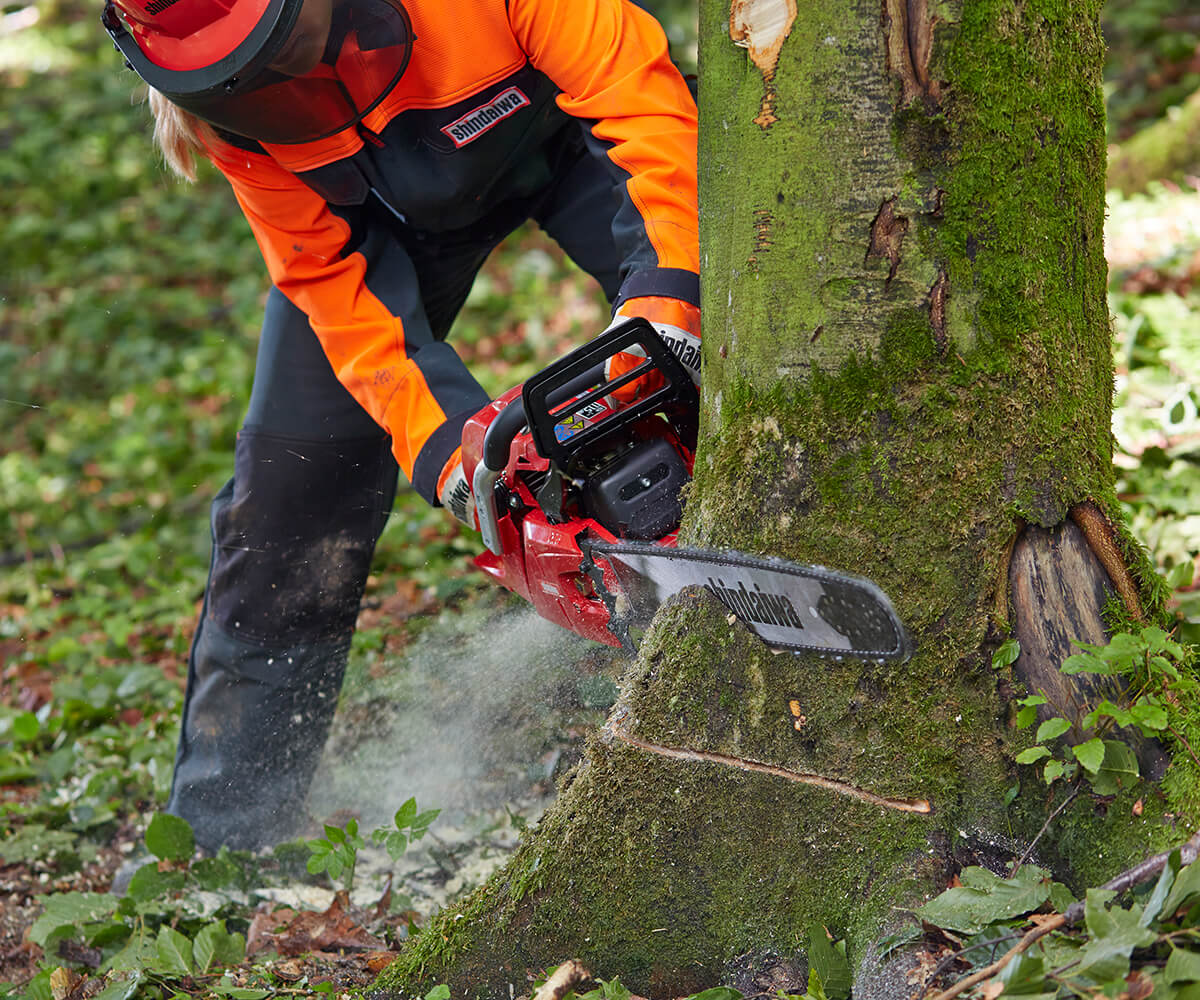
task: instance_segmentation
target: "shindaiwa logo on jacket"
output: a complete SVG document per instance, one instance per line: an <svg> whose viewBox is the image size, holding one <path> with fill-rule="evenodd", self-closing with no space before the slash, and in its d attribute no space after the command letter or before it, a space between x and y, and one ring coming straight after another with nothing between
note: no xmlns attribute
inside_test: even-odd
<svg viewBox="0 0 1200 1000"><path fill-rule="evenodd" d="M530 105L530 99L517 87L510 87L485 104L474 109L440 130L453 141L456 147L461 147L473 141L489 129L521 108Z"/></svg>

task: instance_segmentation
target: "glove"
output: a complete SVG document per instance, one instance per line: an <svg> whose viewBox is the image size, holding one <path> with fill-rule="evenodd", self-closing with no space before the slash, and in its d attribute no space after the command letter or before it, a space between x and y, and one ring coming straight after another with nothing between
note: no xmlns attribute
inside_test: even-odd
<svg viewBox="0 0 1200 1000"><path fill-rule="evenodd" d="M648 320L663 339L666 345L682 364L696 386L700 386L700 310L686 301L672 298L647 296L626 300L618 309L609 330L627 318L640 317ZM661 373L655 371L615 390L611 395L621 402L627 404L654 391L662 385ZM629 350L614 355L606 361L605 372L607 378L612 379L632 369L645 360L645 352L634 344Z"/></svg>
<svg viewBox="0 0 1200 1000"><path fill-rule="evenodd" d="M444 507L458 520L471 529L478 530L479 525L471 489L464 472L462 461L462 449L460 445L450 457L439 476L436 491L439 503Z"/></svg>

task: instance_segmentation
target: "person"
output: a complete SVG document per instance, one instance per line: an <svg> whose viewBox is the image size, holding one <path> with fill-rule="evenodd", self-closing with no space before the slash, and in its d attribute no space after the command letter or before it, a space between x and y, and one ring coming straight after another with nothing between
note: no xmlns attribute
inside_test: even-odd
<svg viewBox="0 0 1200 1000"><path fill-rule="evenodd" d="M108 0L102 21L127 63L148 85L157 142L173 170L194 180L197 157L207 157L225 175L257 241L271 279L248 410L235 444L233 477L215 497L211 514L212 558L200 619L192 642L179 744L167 810L190 821L202 850L261 848L293 834L333 715L373 550L392 503L399 468L423 498L472 523L460 455L462 425L490 400L445 339L484 259L506 235L531 218L600 284L618 316L644 315L679 345L699 337L695 102L669 57L664 32L649 14L625 0L478 0L460 9L424 0Z"/></svg>

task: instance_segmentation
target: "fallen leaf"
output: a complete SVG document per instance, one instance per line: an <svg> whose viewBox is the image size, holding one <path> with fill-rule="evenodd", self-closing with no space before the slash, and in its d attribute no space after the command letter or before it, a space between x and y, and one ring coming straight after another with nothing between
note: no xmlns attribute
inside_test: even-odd
<svg viewBox="0 0 1200 1000"><path fill-rule="evenodd" d="M1134 970L1125 980L1127 988L1123 995L1130 1000L1147 1000L1154 993L1154 982L1143 970Z"/></svg>
<svg viewBox="0 0 1200 1000"><path fill-rule="evenodd" d="M299 963L294 960L290 959L272 965L272 973L279 978L287 982L294 982L300 979L303 974L303 971Z"/></svg>
<svg viewBox="0 0 1200 1000"><path fill-rule="evenodd" d="M78 974L64 967L57 967L50 974L50 989L53 1000L65 1000L82 978Z"/></svg>
<svg viewBox="0 0 1200 1000"><path fill-rule="evenodd" d="M397 957L398 952L388 951L371 951L366 957L367 968L373 973L378 973L389 964Z"/></svg>
<svg viewBox="0 0 1200 1000"><path fill-rule="evenodd" d="M360 950L381 950L386 947L384 942L368 932L344 911L342 894L338 894L325 912L305 911L295 913L281 925L279 909L270 915L256 914L247 935L247 957L267 949L274 949L282 956L295 956L315 951Z"/></svg>

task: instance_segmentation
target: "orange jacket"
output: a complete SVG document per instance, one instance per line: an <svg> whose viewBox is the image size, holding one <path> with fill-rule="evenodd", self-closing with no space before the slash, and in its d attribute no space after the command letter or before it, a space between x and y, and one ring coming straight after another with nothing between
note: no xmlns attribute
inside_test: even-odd
<svg viewBox="0 0 1200 1000"><path fill-rule="evenodd" d="M211 158L228 178L261 249L273 282L308 317L340 381L391 436L395 455L404 473L431 503L441 465L458 444L458 427L479 405L479 388L450 350L419 334L393 290L411 269L403 249L385 234L396 218L423 233L461 231L546 186L554 168L546 151L553 137L582 123L589 148L607 165L621 200L615 203L613 230L623 261L620 300L641 295L668 295L694 301L697 292L696 111L687 86L668 59L665 36L653 18L626 0L481 0L465 6L409 0L416 40L409 67L393 92L358 127L309 144L268 146L233 139L210 148Z"/></svg>

